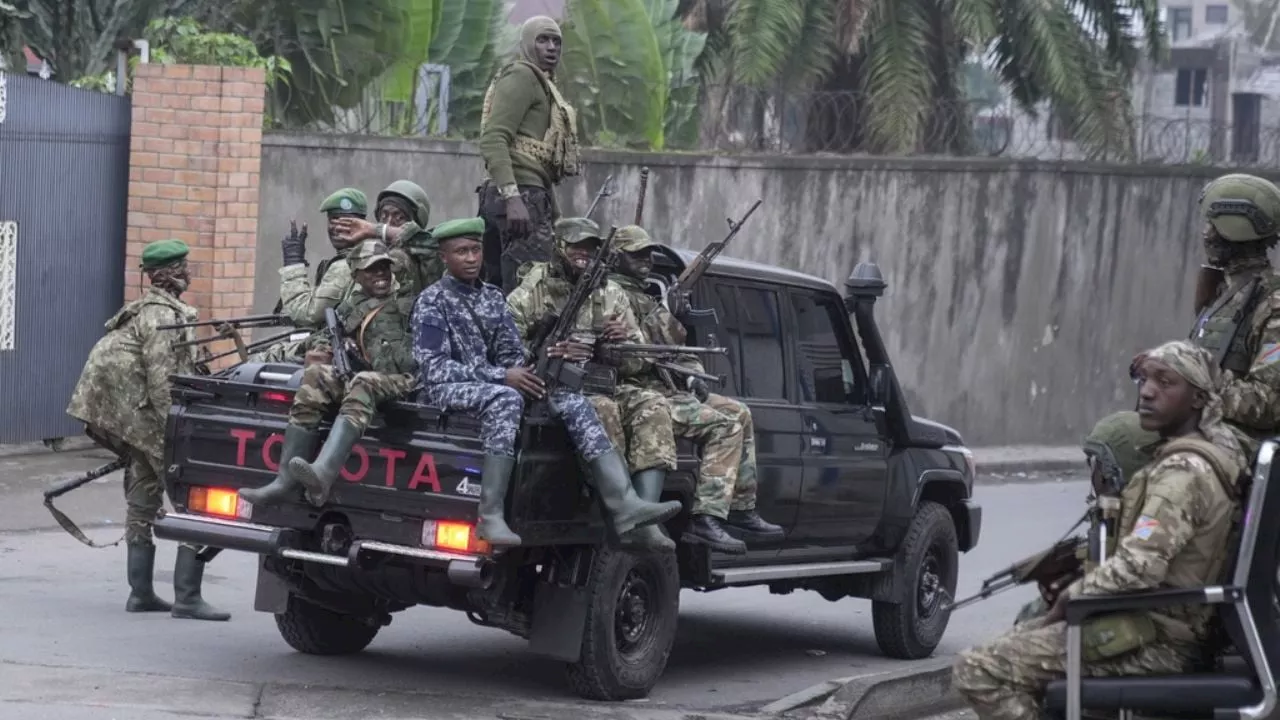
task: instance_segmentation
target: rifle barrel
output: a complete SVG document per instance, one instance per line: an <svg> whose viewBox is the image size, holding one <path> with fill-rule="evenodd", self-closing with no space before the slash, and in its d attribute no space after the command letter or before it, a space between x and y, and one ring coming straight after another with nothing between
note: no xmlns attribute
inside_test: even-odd
<svg viewBox="0 0 1280 720"><path fill-rule="evenodd" d="M197 327L214 326L228 324L239 329L276 326L284 324L292 324L292 320L285 315L270 314L224 319L216 319L186 323L180 323L157 326L157 330L171 330Z"/></svg>
<svg viewBox="0 0 1280 720"><path fill-rule="evenodd" d="M621 354L632 355L678 355L682 354L693 355L726 355L728 349L721 347L682 346L635 343L613 343L602 346L607 350Z"/></svg>

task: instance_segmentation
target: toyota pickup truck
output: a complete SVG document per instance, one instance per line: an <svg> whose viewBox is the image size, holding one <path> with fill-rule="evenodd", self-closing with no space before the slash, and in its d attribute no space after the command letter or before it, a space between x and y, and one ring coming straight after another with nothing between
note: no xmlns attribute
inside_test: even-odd
<svg viewBox="0 0 1280 720"><path fill-rule="evenodd" d="M877 325L873 307L887 287L877 266L861 263L847 280L845 296L821 278L721 256L698 281L691 300L708 322L692 322L689 343L728 348L707 367L724 381L720 391L748 403L755 423L761 516L785 529L784 539L736 556L681 542L674 554L633 554L614 547L561 425L524 426L516 473L507 502L509 522L526 543L496 554L474 535L482 453L477 419L408 401L391 404L356 446L327 505L317 509L302 499L255 509L237 492L273 479L291 401L303 371L298 365L243 364L211 376L175 376L165 447L166 487L173 506L154 526L158 537L260 555L255 610L273 613L284 641L302 653L333 655L360 652L399 611L418 605L452 608L476 624L505 630L527 639L531 653L566 664L569 687L586 699L617 700L645 697L661 677L675 639L681 588L704 592L765 585L776 595L811 589L832 602L847 597L871 599L877 645L890 658L917 659L931 655L947 628L961 554L978 544L982 509L972 500L975 461L956 430L910 414ZM678 470L669 474L662 500L681 499L687 510L665 524L677 542L686 523L697 474L697 447L682 442ZM660 298L694 254L663 248L649 283Z"/></svg>

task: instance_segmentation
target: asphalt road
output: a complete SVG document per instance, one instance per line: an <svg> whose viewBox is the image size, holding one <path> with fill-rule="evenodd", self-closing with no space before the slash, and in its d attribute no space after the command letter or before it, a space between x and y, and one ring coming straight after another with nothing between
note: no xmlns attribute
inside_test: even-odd
<svg viewBox="0 0 1280 720"><path fill-rule="evenodd" d="M871 674L911 665L879 656L872 632L869 601L847 599L833 603L806 591L778 597L758 588L682 594L680 634L664 678L647 701L616 706L583 706L565 689L558 666L526 654L520 638L470 624L460 613L419 607L399 614L362 655L342 658L311 657L295 653L279 638L272 616L252 611L255 557L226 552L208 568L205 598L235 614L227 624L125 614L124 549L91 550L57 529L40 503L40 491L67 474L102 463L93 457L43 454L24 458L0 458L0 720L35 717L51 720L171 720L179 712L211 717L340 718L505 718L511 720L576 717L679 718L687 711L745 712L829 678ZM1083 509L1083 476L1015 474L1000 482L980 485L975 496L985 509L980 547L962 557L959 596L975 591L984 577L1055 541ZM955 614L937 656L947 656L1004 630L1033 589L1019 588ZM108 543L118 537L123 510L118 473L64 497L58 505L78 520L100 524L88 534ZM171 597L173 545L161 544L156 581L163 597Z"/></svg>

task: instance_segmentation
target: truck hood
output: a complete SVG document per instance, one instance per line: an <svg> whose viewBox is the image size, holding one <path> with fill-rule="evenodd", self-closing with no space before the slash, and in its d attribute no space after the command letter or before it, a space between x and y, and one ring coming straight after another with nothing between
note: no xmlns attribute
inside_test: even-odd
<svg viewBox="0 0 1280 720"><path fill-rule="evenodd" d="M917 423L940 431L944 433L947 439L947 444L963 446L964 442L962 437L958 431L951 427L919 416L912 415L912 420Z"/></svg>

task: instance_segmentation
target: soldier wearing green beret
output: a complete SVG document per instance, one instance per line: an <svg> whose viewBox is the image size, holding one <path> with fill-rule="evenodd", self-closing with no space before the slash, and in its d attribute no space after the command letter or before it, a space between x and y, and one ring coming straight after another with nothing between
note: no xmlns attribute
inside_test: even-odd
<svg viewBox="0 0 1280 720"><path fill-rule="evenodd" d="M157 597L152 586L155 551L151 527L163 503L163 433L170 408L170 375L195 373L197 362L195 346L173 348L174 342L194 340L194 330L160 331L158 326L196 321L197 310L180 299L190 284L186 244L176 239L149 243L142 252L141 266L151 285L140 297L127 303L105 323L106 335L93 346L67 408L68 414L86 424L86 434L102 446L130 461L125 473L127 576L131 591L125 606L127 612L170 612L173 617L225 621L230 615L210 607L200 595L204 566L194 546L180 545L174 571L175 603L171 604Z"/></svg>
<svg viewBox="0 0 1280 720"><path fill-rule="evenodd" d="M344 218L338 222L339 232L350 241L379 240L387 245L398 266L397 277L401 294L415 297L423 290L441 278L444 271L437 244L428 228L431 206L426 190L414 182L402 179L392 183L377 195L375 214L376 224L360 218Z"/></svg>
<svg viewBox="0 0 1280 720"><path fill-rule="evenodd" d="M281 308L299 327L318 328L323 324L325 310L337 306L348 294L352 285L351 271L346 262L334 262L345 258L356 243L348 239L341 231L344 219L367 217L368 211L367 198L362 191L352 188L342 188L325 199L318 210L328 216L328 238L336 252L334 256L321 262L317 268L314 280L307 277L307 262L305 258L306 225L298 236L292 235L282 243L283 265L280 270L281 282Z"/></svg>

